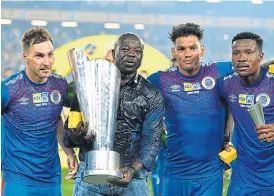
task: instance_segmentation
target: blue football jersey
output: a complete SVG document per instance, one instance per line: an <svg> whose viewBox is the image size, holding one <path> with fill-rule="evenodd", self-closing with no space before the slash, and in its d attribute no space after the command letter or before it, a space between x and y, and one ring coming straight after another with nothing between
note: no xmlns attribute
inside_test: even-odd
<svg viewBox="0 0 274 196"><path fill-rule="evenodd" d="M66 95L67 83L65 79L58 75L52 74L44 84L35 84L29 79L24 71L13 75L1 83L2 117L3 128L2 149L2 167L5 181L23 184L33 186L51 186L60 184L61 180L60 162L58 153L57 130L58 121L62 108L62 102Z"/></svg>
<svg viewBox="0 0 274 196"><path fill-rule="evenodd" d="M256 132L255 124L252 119L247 110L251 105L256 103L259 101L262 103L264 114L266 124L274 124L274 75L263 68L263 78L258 84L251 86L252 85L247 86L242 83L240 78L236 73L226 76L219 84L219 89L220 93L226 101L233 116L235 124L234 134L234 139L237 145L236 146L238 157L233 167L233 171L232 178L235 182L244 184L248 186L257 188L274 187L274 183L273 179L274 173L274 142L270 143L263 142L258 139L258 135Z"/></svg>
<svg viewBox="0 0 274 196"><path fill-rule="evenodd" d="M153 74L147 79L162 91L165 101L165 122L167 129L167 138L166 145L167 151L166 160L164 166L164 176L171 178L186 179L192 179L211 176L223 173L224 165L217 154L222 150L224 139L225 115L225 107L220 98L217 91L217 84L222 76L233 71L231 62L220 62L213 64L202 66L197 75L190 77L182 75L177 67L171 68L166 71Z"/></svg>

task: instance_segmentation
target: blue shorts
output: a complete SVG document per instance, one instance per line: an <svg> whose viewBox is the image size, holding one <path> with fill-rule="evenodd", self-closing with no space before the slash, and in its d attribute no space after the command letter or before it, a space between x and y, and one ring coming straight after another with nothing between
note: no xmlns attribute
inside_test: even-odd
<svg viewBox="0 0 274 196"><path fill-rule="evenodd" d="M61 185L50 187L36 187L28 186L20 184L8 182L5 182L4 185L3 190L4 196L62 196L61 187Z"/></svg>
<svg viewBox="0 0 274 196"><path fill-rule="evenodd" d="M215 176L196 179L175 179L165 178L163 192L163 196L187 196L191 195L200 196L222 196L223 188L223 176L221 175L215 175Z"/></svg>
<svg viewBox="0 0 274 196"><path fill-rule="evenodd" d="M230 181L229 187L228 190L227 196L274 196L274 188L273 188L263 189L265 188L260 189L252 187L246 186L243 184L238 183L234 181Z"/></svg>

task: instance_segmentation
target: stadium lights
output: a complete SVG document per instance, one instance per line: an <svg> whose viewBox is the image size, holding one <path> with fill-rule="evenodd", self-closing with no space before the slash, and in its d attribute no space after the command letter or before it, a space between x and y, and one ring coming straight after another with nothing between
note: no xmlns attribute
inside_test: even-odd
<svg viewBox="0 0 274 196"><path fill-rule="evenodd" d="M78 25L78 23L76 22L62 22L61 25L63 27L77 27Z"/></svg>
<svg viewBox="0 0 274 196"><path fill-rule="evenodd" d="M191 2L193 0L176 0L179 2Z"/></svg>
<svg viewBox="0 0 274 196"><path fill-rule="evenodd" d="M221 2L221 0L207 0L208 3L217 3Z"/></svg>
<svg viewBox="0 0 274 196"><path fill-rule="evenodd" d="M1 19L1 24L4 25L10 25L12 22L12 20L10 19Z"/></svg>
<svg viewBox="0 0 274 196"><path fill-rule="evenodd" d="M106 29L119 29L120 28L120 24L118 23L105 23L104 26Z"/></svg>
<svg viewBox="0 0 274 196"><path fill-rule="evenodd" d="M43 20L32 20L31 23L32 26L47 26L48 22Z"/></svg>
<svg viewBox="0 0 274 196"><path fill-rule="evenodd" d="M263 4L264 1L262 0L252 0L252 3L255 4Z"/></svg>
<svg viewBox="0 0 274 196"><path fill-rule="evenodd" d="M143 24L135 24L134 27L136 30L140 30L145 29L145 25Z"/></svg>

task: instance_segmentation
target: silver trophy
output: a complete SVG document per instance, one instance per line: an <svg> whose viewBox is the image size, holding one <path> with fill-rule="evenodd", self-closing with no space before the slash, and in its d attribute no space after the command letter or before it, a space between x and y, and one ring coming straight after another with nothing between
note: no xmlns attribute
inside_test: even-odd
<svg viewBox="0 0 274 196"><path fill-rule="evenodd" d="M255 104L252 104L248 110L247 110L249 113L255 124L256 125L261 125L265 124L265 121L263 109L261 102L260 101ZM265 139L262 141L266 141L269 139ZM265 133L262 134L265 135Z"/></svg>
<svg viewBox="0 0 274 196"><path fill-rule="evenodd" d="M116 121L119 98L121 76L120 72L115 65L105 60L98 59L89 61L88 57L83 54L83 52L77 49L73 49L68 52L68 56L76 91L81 111L83 112L84 120L88 122L88 129L87 138L93 131L95 134L95 138L91 145L93 145L91 151L87 152L85 156L86 164L84 173L82 177L82 181L92 184L110 184L106 181L109 179L119 179L124 176L120 170L120 154L114 151L113 152L114 139L114 135L116 127Z"/></svg>

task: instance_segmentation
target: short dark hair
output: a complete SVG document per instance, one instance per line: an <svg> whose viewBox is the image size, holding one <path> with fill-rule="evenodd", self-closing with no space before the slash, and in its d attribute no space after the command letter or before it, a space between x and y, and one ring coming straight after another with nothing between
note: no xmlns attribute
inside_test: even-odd
<svg viewBox="0 0 274 196"><path fill-rule="evenodd" d="M41 27L32 27L24 33L21 39L23 51L24 52L28 51L31 46L35 44L38 44L46 41L50 41L53 45L53 40L51 35L45 28Z"/></svg>
<svg viewBox="0 0 274 196"><path fill-rule="evenodd" d="M204 30L200 28L200 25L192 23L185 23L187 24L182 24L173 26L172 32L170 33L169 34L169 38L174 44L176 40L179 37L193 35L198 37L198 38L200 42L203 38L203 32Z"/></svg>
<svg viewBox="0 0 274 196"><path fill-rule="evenodd" d="M135 33L127 32L128 33L124 33L119 36L114 45L114 48L115 50L120 43L122 39L122 38L126 37L131 36L135 37L140 40L143 50L144 48L144 43L142 39L136 34Z"/></svg>
<svg viewBox="0 0 274 196"><path fill-rule="evenodd" d="M232 40L232 45L234 41L245 39L255 40L258 48L261 50L259 51L262 51L263 45L263 39L258 35L254 33L250 32L243 32L239 33L235 36L234 36Z"/></svg>

